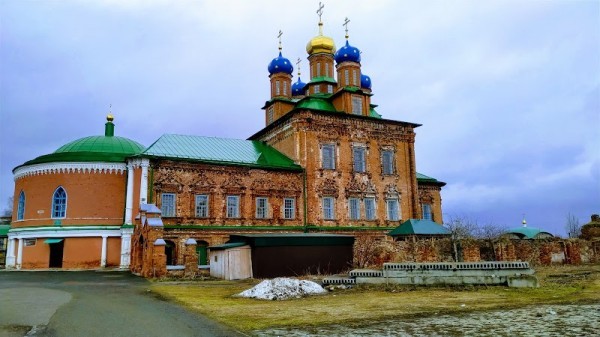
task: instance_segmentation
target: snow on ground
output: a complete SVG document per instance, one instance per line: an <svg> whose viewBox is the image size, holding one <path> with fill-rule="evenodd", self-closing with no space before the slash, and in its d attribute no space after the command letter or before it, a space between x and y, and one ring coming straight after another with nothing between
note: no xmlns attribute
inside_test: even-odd
<svg viewBox="0 0 600 337"><path fill-rule="evenodd" d="M310 295L327 293L327 291L318 284L314 282L310 281L287 278L276 278L269 280L265 280L250 289L241 292L238 296L242 297L272 300L283 300L293 298L298 298Z"/></svg>

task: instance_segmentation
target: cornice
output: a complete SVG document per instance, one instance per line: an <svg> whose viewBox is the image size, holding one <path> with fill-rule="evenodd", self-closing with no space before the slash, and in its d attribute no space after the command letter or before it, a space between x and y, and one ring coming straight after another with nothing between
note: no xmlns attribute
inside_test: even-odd
<svg viewBox="0 0 600 337"><path fill-rule="evenodd" d="M15 181L23 177L37 175L63 173L91 173L114 174L123 174L127 168L125 163L88 162L56 162L52 163L46 163L23 166L16 169L14 173L14 179Z"/></svg>

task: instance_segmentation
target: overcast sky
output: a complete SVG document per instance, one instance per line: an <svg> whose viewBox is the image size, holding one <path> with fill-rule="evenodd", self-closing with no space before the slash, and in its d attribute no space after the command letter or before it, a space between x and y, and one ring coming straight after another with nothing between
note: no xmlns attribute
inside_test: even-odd
<svg viewBox="0 0 600 337"><path fill-rule="evenodd" d="M467 216L480 222L519 227L524 213L529 224L562 235L569 211L586 224L592 213L600 213L600 1L575 1L396 1L324 1L324 32L340 46L344 43L343 18L349 17L350 43L362 51L362 71L373 79L373 102L384 118L424 124L416 130L417 171L449 183L442 191L444 217ZM103 134L105 117L112 103L117 135L128 137L147 146L165 133L188 134L246 139L264 126L263 104L270 96L267 65L277 54L277 32L283 30L283 54L292 61L302 57L301 68L307 69L305 45L318 32L317 1L145 1L141 0L71 1L33 1L5 0L0 2L0 152L0 209L15 189L11 170L26 161L52 152L65 143L86 136Z"/></svg>

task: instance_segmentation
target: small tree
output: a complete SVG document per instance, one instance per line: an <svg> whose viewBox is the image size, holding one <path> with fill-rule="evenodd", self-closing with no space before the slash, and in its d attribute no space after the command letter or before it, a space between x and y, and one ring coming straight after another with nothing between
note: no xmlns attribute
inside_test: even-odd
<svg viewBox="0 0 600 337"><path fill-rule="evenodd" d="M7 206L2 213L2 217L12 217L13 209L13 202L14 200L12 196L10 197L9 197L7 202Z"/></svg>
<svg viewBox="0 0 600 337"><path fill-rule="evenodd" d="M477 223L469 219L465 216L459 216L455 217L451 217L444 225L451 233L451 238L454 260L458 263L461 259L461 257L458 250L458 246L462 240L473 238L477 228Z"/></svg>
<svg viewBox="0 0 600 337"><path fill-rule="evenodd" d="M478 238L482 239L488 243L491 252L495 252L495 241L497 241L499 237L506 233L506 226L492 223L487 223L477 228L476 234Z"/></svg>
<svg viewBox="0 0 600 337"><path fill-rule="evenodd" d="M569 212L566 217L566 223L565 227L567 234L569 238L576 238L580 236L581 236L581 227L582 227L579 222L579 219L573 214Z"/></svg>

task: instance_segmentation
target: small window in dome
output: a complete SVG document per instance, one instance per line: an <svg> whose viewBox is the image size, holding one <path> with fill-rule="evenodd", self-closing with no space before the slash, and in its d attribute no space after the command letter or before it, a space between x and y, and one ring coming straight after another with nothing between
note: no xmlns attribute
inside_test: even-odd
<svg viewBox="0 0 600 337"><path fill-rule="evenodd" d="M321 66L320 62L317 62L316 69L316 76L319 77L321 76Z"/></svg>
<svg viewBox="0 0 600 337"><path fill-rule="evenodd" d="M347 87L349 84L349 71L350 70L346 69L344 71L344 82Z"/></svg>
<svg viewBox="0 0 600 337"><path fill-rule="evenodd" d="M362 115L363 112L362 99L360 96L352 96L352 114L358 115Z"/></svg>
<svg viewBox="0 0 600 337"><path fill-rule="evenodd" d="M355 70L353 70L353 83L351 83L355 86L358 86L357 75L357 71Z"/></svg>
<svg viewBox="0 0 600 337"><path fill-rule="evenodd" d="M333 93L333 87L332 85L328 85L327 88L327 92L329 93Z"/></svg>
<svg viewBox="0 0 600 337"><path fill-rule="evenodd" d="M318 93L320 93L320 86L318 85L316 85L312 88L314 88L313 90L315 94Z"/></svg>
<svg viewBox="0 0 600 337"><path fill-rule="evenodd" d="M325 76L327 77L331 76L329 74L329 65L327 64L325 64Z"/></svg>
<svg viewBox="0 0 600 337"><path fill-rule="evenodd" d="M276 96L280 95L280 82L278 81L276 81L276 88L275 92L276 90L275 94Z"/></svg>
<svg viewBox="0 0 600 337"><path fill-rule="evenodd" d="M267 121L269 124L273 122L274 120L274 107L272 106L270 106L267 111Z"/></svg>

